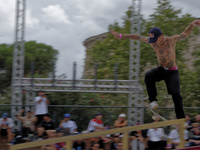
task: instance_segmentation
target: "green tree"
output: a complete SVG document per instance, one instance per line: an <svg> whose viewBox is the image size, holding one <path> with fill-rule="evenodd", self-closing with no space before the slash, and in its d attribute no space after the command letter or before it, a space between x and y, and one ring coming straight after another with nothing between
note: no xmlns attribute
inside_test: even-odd
<svg viewBox="0 0 200 150"><path fill-rule="evenodd" d="M52 47L52 46L41 43L37 43L36 41L30 41L25 43L25 54L24 71L25 77L30 77L31 63L33 60L35 63L35 77L47 77L48 75L48 73L52 72L52 67L54 62L56 62L58 53L59 52ZM1 91L9 87L10 87L11 83L12 73L13 50L13 44L1 44L0 47L0 63L1 61L0 68L0 91ZM10 98L9 96L8 100Z"/></svg>

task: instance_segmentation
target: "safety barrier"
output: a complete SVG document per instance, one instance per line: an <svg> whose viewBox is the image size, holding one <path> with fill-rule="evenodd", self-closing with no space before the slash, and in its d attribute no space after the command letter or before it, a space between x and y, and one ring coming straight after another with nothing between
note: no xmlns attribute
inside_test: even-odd
<svg viewBox="0 0 200 150"><path fill-rule="evenodd" d="M122 144L123 142L123 150L128 150L129 144L128 145L129 139L129 132L132 131L144 130L145 129L161 127L180 124L180 140L181 140L180 144L180 148L184 148L184 127L185 119L176 119L178 120L173 120L158 122L140 125L127 127L114 129L107 130L96 132L89 133L76 135L71 136L67 136L58 138L54 138L40 141L26 143L22 144L12 145L10 146L10 150L17 150L22 149L35 147L39 146L46 145L63 142L66 142L66 148L67 150L71 150L72 149L72 145L74 140L83 139L94 137L98 137L100 136L118 133L123 133Z"/></svg>

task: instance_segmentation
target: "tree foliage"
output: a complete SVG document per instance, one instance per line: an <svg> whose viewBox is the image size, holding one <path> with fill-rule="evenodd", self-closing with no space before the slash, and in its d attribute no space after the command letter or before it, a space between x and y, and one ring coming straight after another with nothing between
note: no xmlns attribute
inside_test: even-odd
<svg viewBox="0 0 200 150"><path fill-rule="evenodd" d="M54 49L53 48L53 47L42 43L38 43L35 41L30 41L25 43L25 52L24 71L25 77L30 77L31 66L31 62L34 61L35 67L35 77L47 77L50 72L52 72L52 68L53 64L57 59L58 51ZM10 86L11 84L12 71L13 53L13 44L1 44L0 47L0 72L1 70L0 77L0 90L2 90Z"/></svg>

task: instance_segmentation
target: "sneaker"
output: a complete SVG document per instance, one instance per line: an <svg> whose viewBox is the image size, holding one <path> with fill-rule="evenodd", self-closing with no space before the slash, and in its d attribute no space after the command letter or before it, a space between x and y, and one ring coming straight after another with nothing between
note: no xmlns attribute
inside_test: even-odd
<svg viewBox="0 0 200 150"><path fill-rule="evenodd" d="M154 102L150 102L150 104L149 104L151 109L155 110L156 108L157 110L158 105L156 101L152 101Z"/></svg>
<svg viewBox="0 0 200 150"><path fill-rule="evenodd" d="M103 141L103 143L107 143L111 141L111 139L109 139L105 138Z"/></svg>

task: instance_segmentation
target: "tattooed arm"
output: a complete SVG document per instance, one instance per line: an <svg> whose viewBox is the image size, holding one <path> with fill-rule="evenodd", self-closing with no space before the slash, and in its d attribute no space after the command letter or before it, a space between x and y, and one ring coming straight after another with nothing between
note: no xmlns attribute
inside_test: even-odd
<svg viewBox="0 0 200 150"><path fill-rule="evenodd" d="M139 40L143 42L148 43L149 38L147 37L141 36L137 34L123 34L119 35L121 34L114 31L111 31L111 33L115 38L120 39L121 38L126 39Z"/></svg>
<svg viewBox="0 0 200 150"><path fill-rule="evenodd" d="M195 20L183 31L185 32L183 32L179 35L175 35L171 37L175 39L177 40L181 40L187 36L189 36L193 30L196 25L200 25L200 20Z"/></svg>

